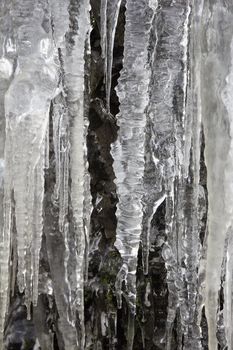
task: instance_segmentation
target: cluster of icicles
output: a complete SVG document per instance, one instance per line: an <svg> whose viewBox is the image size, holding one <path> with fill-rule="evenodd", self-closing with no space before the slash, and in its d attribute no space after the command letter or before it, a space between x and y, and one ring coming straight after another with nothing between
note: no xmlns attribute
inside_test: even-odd
<svg viewBox="0 0 233 350"><path fill-rule="evenodd" d="M117 233L115 245L122 257L122 266L116 278L116 294L119 308L121 307L122 285L124 280L126 298L131 316L128 339L128 350L133 348L133 319L136 312L136 278L138 251L141 243L144 273L148 273L151 223L160 205L166 203L166 240L163 244L163 257L167 268L168 303L165 348L172 349L172 331L177 314L180 320L179 349L202 349L200 324L203 306L207 317L210 350L217 350L218 342L216 334L221 331L221 337L229 349L233 349L232 300L232 278L233 158L233 8L231 1L189 0L164 1L158 0L129 0L121 4L121 0L100 0L100 25L102 54L105 69L106 109L110 109L111 76L114 40L120 6L126 5L123 66L117 87L120 109L117 119L119 128L117 141L111 146L119 202L117 208ZM62 282L56 275L62 272L56 266L55 252L48 252L51 261L54 293L60 320L60 328L66 350L85 349L84 304L83 286L86 273L90 208L90 197L86 145L88 97L85 88L85 61L89 54L89 37L91 29L89 17L90 5L88 0L37 0L17 1L2 0L0 6L0 81L1 128L0 133L0 200L2 208L0 216L0 346L2 350L5 317L9 308L10 292L14 293L15 279L20 292L24 292L29 316L31 303L37 305L40 250L43 230L47 227L44 219L45 172L49 167L49 151L52 143L55 157L56 179L54 191L51 197L59 209L58 228L64 244L64 261ZM202 243L200 237L205 213L205 193L200 181L201 130L204 129L208 195L208 219L205 239ZM49 117L52 113L53 141L49 134ZM219 295L220 287L224 295L224 304L220 306ZM219 317L223 317L223 327L218 327ZM55 233L51 231L51 242Z"/></svg>

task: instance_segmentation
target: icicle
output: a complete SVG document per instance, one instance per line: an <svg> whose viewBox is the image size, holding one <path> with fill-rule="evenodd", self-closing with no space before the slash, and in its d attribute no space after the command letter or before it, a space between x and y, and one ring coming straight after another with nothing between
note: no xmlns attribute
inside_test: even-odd
<svg viewBox="0 0 233 350"><path fill-rule="evenodd" d="M17 68L12 82L5 96L6 132L5 155L5 163L6 167L4 185L4 212L3 251L1 255L5 261L1 268L1 294L5 292L5 296L1 298L1 333L3 328L5 314L8 308L7 304L10 272L8 264L12 237L12 229L13 201L15 202L14 211L16 222L18 261L18 270L17 279L20 292L25 291L25 303L29 310L32 301L36 304L38 287L39 253L40 249L42 230L42 212L43 204L46 131L48 127L48 118L49 106L57 85L57 77L56 66L53 59L53 48L50 35L40 30L43 16L43 8L36 4L32 4L25 6L17 2L12 5L10 15L18 34L16 38L18 53ZM20 35L23 27L27 37Z"/></svg>
<svg viewBox="0 0 233 350"><path fill-rule="evenodd" d="M32 227L34 236L32 239L32 262L33 266L32 271L33 276L32 281L33 290L32 297L33 305L35 306L37 305L38 291L39 269L39 262L41 243L43 228L43 210L44 190L43 192L44 186L44 169L46 166L46 148L44 152L43 147L41 150L40 158L38 162L34 171L34 196L33 219L33 223ZM45 136L45 145L46 143L46 134Z"/></svg>
<svg viewBox="0 0 233 350"><path fill-rule="evenodd" d="M111 86L112 74L113 52L115 35L116 29L119 13L121 2L123 0L101 0L101 38L102 56L105 60L104 69L105 74L106 94L106 104L108 112L110 109L110 98Z"/></svg>
<svg viewBox="0 0 233 350"><path fill-rule="evenodd" d="M11 203L11 198L7 198L4 194L4 179L7 177L9 169L6 169L6 165L4 153L5 153L5 101L5 94L10 84L13 73L13 62L15 58L15 50L9 44L13 35L11 25L11 20L9 15L9 11L7 11L7 4L1 1L0 6L0 87L1 85L0 94L0 348L2 348L5 317L8 310L10 279L9 273L10 269L10 252L12 245L12 237L10 237L12 215L10 201ZM7 218L4 214L7 208L8 214Z"/></svg>
<svg viewBox="0 0 233 350"><path fill-rule="evenodd" d="M201 223L205 210L206 203L204 189L199 185L200 171L200 152L201 146L200 142L201 128L201 112L200 89L201 36L200 25L203 4L203 0L192 2L190 29L188 23L186 28L190 30L188 43L189 62L189 70L187 70L188 79L187 84L186 106L185 107L186 115L184 121L184 147L183 176L186 180L185 189L183 200L185 204L183 227L184 229L182 246L183 244L184 258L183 263L185 267L184 282L187 291L187 295L180 293L180 297L185 301L181 310L181 322L183 326L184 339L183 342L184 349L202 349L201 340L201 332L200 323L203 305L203 300L198 293L203 287L203 274L202 249L200 239ZM188 11L187 15L190 15L190 11Z"/></svg>
<svg viewBox="0 0 233 350"><path fill-rule="evenodd" d="M185 127L184 172L186 176L188 173L188 168L190 161L190 156L191 136L192 134L193 146L192 151L195 171L194 172L194 182L197 187L199 183L200 161L200 147L201 149L200 141L202 116L201 105L201 79L200 75L201 67L201 19L203 8L203 0L199 0L192 3L190 38L190 42L189 57L190 61L189 66L189 83L187 95L187 117L185 121L186 127ZM189 121L191 121L191 125L189 125Z"/></svg>
<svg viewBox="0 0 233 350"><path fill-rule="evenodd" d="M33 290L35 290L34 299L36 303L38 269L40 244L42 232L42 215L44 184L44 173L45 145L46 131L48 120L48 106L44 105L45 110L40 109L39 113L29 114L25 113L26 118L22 117L18 122L11 116L12 120L8 119L7 136L13 143L6 148L6 166L10 167L11 171L10 176L10 187L5 186L6 198L10 198L12 190L14 195L15 205L16 226L18 245L18 282L21 293L24 289L26 284L28 291L32 289L32 281L30 276L33 274L34 278ZM11 99L13 87L17 87L17 81L13 81L6 98L6 108L10 108L7 112L17 116L16 111L12 111L12 103ZM31 267L31 260L33 264L33 269L30 274L27 269ZM26 129L28 134L23 139L21 135L24 133ZM28 154L21 154L20 151L29 150ZM25 280L25 271L27 275L28 281ZM34 122L37 117L38 123ZM31 127L33 122L35 128ZM36 91L39 97L39 90ZM12 158L13 162L9 159Z"/></svg>
<svg viewBox="0 0 233 350"><path fill-rule="evenodd" d="M148 273L148 223L156 213L152 210L159 206L166 197L166 215L165 219L166 225L167 241L163 249L163 255L167 270L167 279L169 294L166 337L167 349L171 349L171 335L179 301L178 289L181 285L181 279L179 268L182 252L178 251L182 242L181 231L177 232L176 224L176 217L177 187L182 188L182 171L183 151L182 147L183 141L184 113L181 119L177 112L184 109L185 101L185 90L182 97L175 95L178 103L174 105L174 95L178 82L183 82L186 91L185 75L183 76L181 59L186 59L184 53L184 38L188 35L179 30L187 21L188 2L184 1L174 3L157 5L156 15L153 25L156 35L151 47L150 62L152 73L150 87L150 99L147 112L147 121L145 151L145 161L144 186L145 190L143 228L142 235L144 268L144 272ZM177 221L181 219L182 212L180 212Z"/></svg>
<svg viewBox="0 0 233 350"><path fill-rule="evenodd" d="M84 278L87 268L86 255L87 257L90 210L90 196L86 143L86 137L88 125L86 111L88 107L84 94L85 55L89 54L87 40L89 36L89 4L88 0L82 0L78 4L74 1L59 1L51 0L51 19L53 23L53 35L55 44L58 50L58 55L61 79L59 89L59 94L53 101L52 111L53 125L53 138L55 161L56 181L53 197L54 206L59 205L59 216L58 225L59 229L58 238L59 243L63 250L61 258L58 262L53 251L53 246L57 242L46 229L48 252L52 274L55 298L60 319L59 326L65 349L70 350L84 349L85 338L84 323L84 297L83 292ZM59 277L59 267L63 272L63 278ZM68 221L68 207L70 208Z"/></svg>
<svg viewBox="0 0 233 350"><path fill-rule="evenodd" d="M83 215L83 223L85 239L85 245L84 268L84 273L85 283L88 279L89 254L89 246L90 242L89 238L90 230L90 224L92 208L91 196L90 185L90 179L88 157L88 153L87 144L85 141L83 147L84 169L84 192ZM90 101L88 92L90 88L89 83L88 76L88 72L90 68L90 57L91 53L90 44L90 35L87 35L85 45L85 83L84 106L84 141L88 140L87 139L89 126L89 109Z"/></svg>
<svg viewBox="0 0 233 350"><path fill-rule="evenodd" d="M54 194L55 200L59 200L59 228L62 233L64 230L65 219L68 213L68 190L69 168L69 153L70 149L68 123L68 114L65 99L61 93L53 102L53 111L52 115L53 121L53 138L55 159L56 181L54 190Z"/></svg>
<svg viewBox="0 0 233 350"><path fill-rule="evenodd" d="M193 82L191 90L189 84L191 79L193 79L193 76L190 76L190 71L188 67L189 62L188 59L189 57L191 62L195 60L198 56L191 50L196 50L196 47L192 47L190 51L189 44L191 40L195 40L195 35L198 36L199 32L195 28L196 23L194 19L192 22L194 28L192 34L189 31L189 19L191 11L191 6L189 6L187 11L187 15L186 20L184 24L184 31L183 40L181 43L183 46L184 78L184 82L183 91L185 95L183 99L183 111L182 122L184 130L184 161L183 163L184 175L187 179L188 176L190 161L191 141L192 137L192 122L194 123L197 117L199 125L198 130L194 129L198 135L195 137L197 144L194 150L200 149L200 145L198 145L199 138L200 134L200 113L193 116L192 114L194 107L193 102L196 101L191 99L196 87ZM199 163L198 165L197 173L199 174ZM194 75L197 80L198 75L196 76ZM197 70L197 63L195 67ZM191 116L189 118L189 111ZM195 16L195 12L193 11L193 12ZM190 55L188 58L188 53ZM194 106L197 108L199 106ZM189 109L190 107L191 111Z"/></svg>
<svg viewBox="0 0 233 350"><path fill-rule="evenodd" d="M69 170L69 155L70 147L68 142L67 144L63 146L62 153L61 169L62 173L61 186L59 200L59 228L62 233L64 230L65 218L67 217L68 211L68 190Z"/></svg>
<svg viewBox="0 0 233 350"><path fill-rule="evenodd" d="M106 49L107 25L107 10L108 0L101 0L100 15L101 36L101 40L102 58L105 59L106 55Z"/></svg>
<svg viewBox="0 0 233 350"><path fill-rule="evenodd" d="M47 131L46 129L45 144L45 169L48 169L49 167L49 124L48 122Z"/></svg>
<svg viewBox="0 0 233 350"><path fill-rule="evenodd" d="M61 50L65 49L65 35L69 27L69 20L68 9L70 1L71 0L49 0L51 20L51 25L53 29L53 39L56 47Z"/></svg>
<svg viewBox="0 0 233 350"><path fill-rule="evenodd" d="M224 306L223 311L224 325L223 325L226 337L227 344L229 349L232 349L232 342L233 336L232 323L233 319L232 314L233 310L232 299L232 289L233 267L233 262L232 260L233 258L231 253L233 248L233 240L232 229L228 232L228 236L226 240L226 247L225 251L226 255L226 260L224 265L223 274L225 281L223 285L224 291Z"/></svg>
<svg viewBox="0 0 233 350"><path fill-rule="evenodd" d="M209 233L207 239L206 289L205 307L208 326L209 349L214 350L218 348L218 342L216 338L218 301L218 297L221 279L221 270L224 254L224 248L228 230L231 230L232 224L233 192L232 183L233 171L232 167L233 159L233 127L232 120L233 110L232 106L233 78L233 30L232 26L233 16L233 8L222 2L217 0L213 3L206 0L203 14L202 31L202 67L201 76L202 98L202 109L205 138L205 159L207 167L207 177L208 199L209 206L208 211L208 229ZM232 285L232 277L228 274L229 280L225 280L225 292L228 288L228 284ZM229 29L221 31L220 27L222 22ZM229 299L226 304L229 306ZM227 332L229 341L229 332ZM229 314L227 318L229 321Z"/></svg>
<svg viewBox="0 0 233 350"><path fill-rule="evenodd" d="M126 296L131 313L135 315L136 307L136 280L137 258L138 251L141 233L142 215L142 206L143 186L142 179L144 171L144 148L146 117L145 111L148 101L149 66L147 65L149 38L150 31L154 12L150 1L145 0L139 3L129 0L127 3L125 37L124 62L117 89L120 103L120 111L118 123L119 127L118 141L112 146L112 153L114 160L114 169L116 176L116 182L119 201L117 209L117 217L118 221L117 234L115 245L119 251L123 260L123 267L118 275L116 285L119 298L121 294L122 274L125 270L126 288L127 293ZM133 329L128 329L128 349L132 348L132 336ZM129 324L133 327L132 319ZM119 307L122 301L118 300Z"/></svg>
<svg viewBox="0 0 233 350"><path fill-rule="evenodd" d="M55 162L56 182L54 192L55 199L56 201L59 197L60 185L61 181L60 176L61 178L61 158L60 160L61 154L61 147L60 143L61 143L60 137L61 127L61 122L63 115L62 107L59 102L59 100L57 104L55 98L53 105L53 111L52 115L53 123L53 142L54 148Z"/></svg>
<svg viewBox="0 0 233 350"><path fill-rule="evenodd" d="M189 51L189 28L191 9L191 2L180 1L170 4L163 4L157 7L156 15L153 25L156 35L153 39L150 52L150 61L152 73L151 79L146 132L144 185L145 193L143 202L144 206L143 229L142 233L144 273L148 273L148 256L150 227L149 223L156 214L157 207L166 199L166 225L167 241L163 249L163 255L167 269L167 280L169 293L166 337L167 349L171 349L172 331L176 315L180 320L178 338L179 347L184 339L184 347L188 346L185 341L190 337L189 332L192 316L195 311L195 298L197 291L197 279L198 257L200 247L199 240L198 211L200 144L200 117L196 123L196 115L192 110L192 105L187 107L187 99L190 94L189 87L188 55ZM192 146L195 161L188 156ZM195 183L189 182L195 172ZM195 348L196 344L194 340L191 347ZM184 293L188 295L187 300Z"/></svg>
<svg viewBox="0 0 233 350"><path fill-rule="evenodd" d="M76 32L71 28L66 37L67 41L65 61L65 84L67 91L67 104L70 121L70 167L71 189L71 202L75 239L73 243L75 249L73 259L75 258L76 270L69 282L72 293L71 306L71 320L75 325L77 312L78 311L80 330L80 343L79 345L80 349L84 349L85 338L84 321L84 285L86 236L88 229L85 225L86 223L86 213L85 198L88 194L86 186L86 173L85 142L86 130L84 108L84 65L85 45L90 27L89 20L89 2L86 0L82 0L77 8L76 4L71 2L69 8L70 18L78 24Z"/></svg>
<svg viewBox="0 0 233 350"><path fill-rule="evenodd" d="M232 295L233 278L232 261L233 241L232 222L231 220L228 245L227 250L226 272L225 281L225 292L224 313L225 317L224 318L226 337L228 348L231 349L232 347L232 336L233 318ZM233 94L232 96L233 80L233 37L231 43L231 65L229 74L226 79L227 85L222 94L222 99L225 105L226 109L229 114L230 119L229 134L230 132L231 141L229 153L229 164L226 169L226 185L227 191L232 190L230 185L233 172L230 165L232 161L233 157L233 145L232 141L233 135L233 128L232 121L233 113L232 102ZM230 208L230 217L231 215L231 204L228 195L231 199L232 191L231 194L226 193L226 197L225 201L228 206L228 212ZM233 11L232 14L233 17Z"/></svg>

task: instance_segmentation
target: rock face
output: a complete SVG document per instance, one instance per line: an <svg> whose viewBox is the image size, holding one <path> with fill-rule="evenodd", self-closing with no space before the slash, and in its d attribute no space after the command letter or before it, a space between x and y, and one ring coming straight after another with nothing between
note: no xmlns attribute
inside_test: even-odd
<svg viewBox="0 0 233 350"><path fill-rule="evenodd" d="M232 0L29 0L1 0L0 9L0 349L83 350L202 350L233 349L232 319L233 233L233 104L233 7Z"/></svg>

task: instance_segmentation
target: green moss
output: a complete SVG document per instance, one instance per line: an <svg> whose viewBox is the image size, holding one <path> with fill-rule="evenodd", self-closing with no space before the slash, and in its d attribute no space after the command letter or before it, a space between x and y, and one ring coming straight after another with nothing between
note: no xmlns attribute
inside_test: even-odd
<svg viewBox="0 0 233 350"><path fill-rule="evenodd" d="M26 350L32 350L34 346L34 341L33 341L30 339L25 339L24 341L24 345L23 349Z"/></svg>
<svg viewBox="0 0 233 350"><path fill-rule="evenodd" d="M109 253L109 257L113 259L116 258L120 258L120 255L118 251L116 250L114 250Z"/></svg>
<svg viewBox="0 0 233 350"><path fill-rule="evenodd" d="M109 285L111 281L111 276L108 276L107 273L102 273L104 274L101 274L100 278L100 282L103 287L105 287Z"/></svg>
<svg viewBox="0 0 233 350"><path fill-rule="evenodd" d="M110 305L115 305L114 300L114 296L111 290L107 293L107 297L106 295L107 299L107 301L109 305L112 304Z"/></svg>

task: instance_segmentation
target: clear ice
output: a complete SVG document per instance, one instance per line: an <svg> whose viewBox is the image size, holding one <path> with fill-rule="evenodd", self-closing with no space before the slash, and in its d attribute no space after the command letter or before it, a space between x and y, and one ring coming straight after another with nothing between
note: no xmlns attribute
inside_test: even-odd
<svg viewBox="0 0 233 350"><path fill-rule="evenodd" d="M85 270L86 245L89 228L89 206L87 162L85 139L87 126L84 101L84 71L86 50L90 28L89 19L89 2L84 0L76 4L71 1L5 1L1 2L0 14L5 17L1 27L1 54L0 65L3 96L1 100L1 154L1 195L3 211L3 220L1 220L1 272L0 307L1 349L5 317L8 310L10 286L10 276L16 268L11 266L17 263L17 284L20 292L24 292L24 297L29 319L31 315L31 303L36 306L38 297L39 263L42 233L52 236L51 232L43 229L46 224L44 202L45 172L49 167L50 127L49 115L52 114L53 133L53 143L56 166L56 181L51 199L54 204L59 203L58 235L65 248L65 253L58 262L54 256L53 237L47 237L48 254L51 266L54 292L59 316L60 329L63 339L65 348L70 350L83 349L85 336L84 323L83 287ZM17 256L17 261L11 261L11 253ZM77 317L80 324L79 330L76 329ZM64 275L60 276L60 268L64 268ZM43 333L39 337L43 345Z"/></svg>
<svg viewBox="0 0 233 350"><path fill-rule="evenodd" d="M162 238L156 237L166 269L167 301L167 317L160 349L203 350L203 317L207 320L209 350L233 349L233 308L232 304L233 264L233 5L231 0L100 0L97 4L92 0L91 6L99 11L99 32L105 91L105 115L110 116L111 104L115 37L121 8L125 9L124 46L123 61L116 87L119 109L115 116L117 121L117 138L111 145L117 198L117 221L115 247L121 256L121 266L116 276L115 297L118 308L122 308L124 298L128 309L127 338L127 350L133 350L135 319L137 312L138 272L141 266L145 277L150 274L150 257L155 221L164 209L164 233ZM44 235L52 283L52 289L59 317L58 326L65 350L85 350L89 334L85 329L85 281L88 277L88 263L91 204L90 182L87 159L88 107L91 97L88 80L90 72L90 4L88 0L1 0L0 5L0 350L4 348L4 330L11 299L16 290L23 295L29 320L32 310L39 313L41 276L40 255ZM40 330L37 335L42 350L53 349L52 340ZM108 334L108 316L101 311L101 336ZM145 304L149 308L151 288L149 281L146 289ZM117 330L116 309L111 320ZM203 183L204 171L207 175L207 188ZM177 332L174 346L174 328Z"/></svg>

